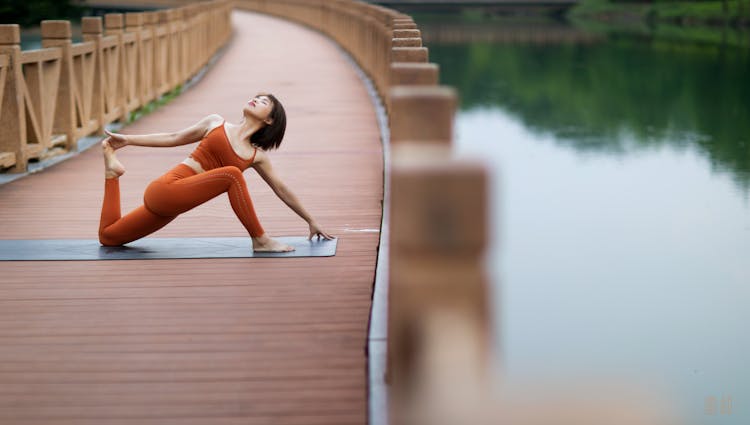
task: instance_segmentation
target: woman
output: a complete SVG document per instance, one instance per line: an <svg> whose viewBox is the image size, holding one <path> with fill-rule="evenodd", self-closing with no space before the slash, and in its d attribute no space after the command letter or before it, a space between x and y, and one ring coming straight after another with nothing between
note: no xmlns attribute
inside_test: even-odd
<svg viewBox="0 0 750 425"><path fill-rule="evenodd" d="M260 94L244 105L242 121L237 125L228 124L220 115L209 115L194 125L179 132L170 134L126 135L107 132L108 136L102 143L105 162L105 190L98 238L104 246L119 246L141 238L160 229L179 215L223 193L228 193L232 208L252 238L254 252L287 252L295 249L268 237L257 219L242 173L246 168L253 167L269 185L277 196L309 224L309 240L314 236L332 239L330 235L322 230L293 194L273 171L267 151L278 148L285 132L286 118L283 106L272 94ZM144 204L122 218L120 210L119 177L126 171L113 152L127 145L157 147L170 147L192 143L202 141L188 158L149 185L144 194Z"/></svg>

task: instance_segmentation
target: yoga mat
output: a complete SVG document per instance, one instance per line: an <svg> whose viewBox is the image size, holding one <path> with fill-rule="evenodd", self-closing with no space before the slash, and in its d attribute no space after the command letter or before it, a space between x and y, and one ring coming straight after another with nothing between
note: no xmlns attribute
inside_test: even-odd
<svg viewBox="0 0 750 425"><path fill-rule="evenodd" d="M303 237L279 237L275 239L295 247L296 251L285 253L253 253L252 242L249 237L200 238L147 238L119 247L104 247L96 240L65 239L45 240L0 240L0 261L78 260L127 260L215 258L259 258L324 257L336 255L337 239L328 240L313 238L312 242Z"/></svg>

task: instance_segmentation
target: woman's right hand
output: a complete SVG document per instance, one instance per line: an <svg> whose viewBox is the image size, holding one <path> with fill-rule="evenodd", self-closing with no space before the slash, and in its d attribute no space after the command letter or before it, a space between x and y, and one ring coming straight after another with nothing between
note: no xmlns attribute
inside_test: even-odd
<svg viewBox="0 0 750 425"><path fill-rule="evenodd" d="M312 221L309 224L310 233L307 239L311 241L314 236L317 236L318 240L322 237L327 240L331 240L335 238L321 229L321 228L316 222Z"/></svg>
<svg viewBox="0 0 750 425"><path fill-rule="evenodd" d="M115 150L123 147L129 145L125 135L117 133L113 133L107 130L104 130L109 137L109 143L111 147Z"/></svg>

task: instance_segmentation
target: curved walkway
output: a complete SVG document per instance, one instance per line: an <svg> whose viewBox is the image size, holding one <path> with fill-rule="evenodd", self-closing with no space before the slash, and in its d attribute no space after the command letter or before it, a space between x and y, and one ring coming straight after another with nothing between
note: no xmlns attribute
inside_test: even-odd
<svg viewBox="0 0 750 425"><path fill-rule="evenodd" d="M275 168L320 223L340 238L336 257L328 258L116 261L72 262L0 262L0 423L27 424L307 424L359 424L366 422L366 371L365 342L381 215L382 183L382 153L375 113L365 88L344 56L325 36L296 25L266 16L236 11L233 16L235 36L223 55L203 80L166 106L122 130L127 133L175 131L210 113L219 113L231 122L239 122L241 106L258 91L271 91L284 102L289 122L282 150L272 153ZM103 187L101 153L96 147L78 156L37 174L0 186L0 239L96 238ZM166 149L127 147L118 154L128 171L121 180L123 213L140 204L147 183L187 156L195 145ZM157 233L159 237L244 236L244 231L224 195L184 215ZM263 225L273 235L306 235L307 225L289 210L251 170L244 174Z"/></svg>

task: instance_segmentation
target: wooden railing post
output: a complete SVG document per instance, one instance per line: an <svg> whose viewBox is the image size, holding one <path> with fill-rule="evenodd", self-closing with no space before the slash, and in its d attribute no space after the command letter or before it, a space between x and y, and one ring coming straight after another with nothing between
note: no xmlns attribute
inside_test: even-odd
<svg viewBox="0 0 750 425"><path fill-rule="evenodd" d="M194 74L195 71L194 66L195 62L194 51L196 42L195 13L195 5L188 5L183 7L185 9L183 13L185 18L184 36L186 40L183 45L186 79L191 78Z"/></svg>
<svg viewBox="0 0 750 425"><path fill-rule="evenodd" d="M390 118L390 126L391 142L396 150L403 143L436 144L450 146L453 135L453 119L457 104L457 97L454 89L443 86L397 86L390 89L390 99L392 110Z"/></svg>
<svg viewBox="0 0 750 425"><path fill-rule="evenodd" d="M413 22L407 22L401 21L399 22L394 22L394 30L418 29L417 24Z"/></svg>
<svg viewBox="0 0 750 425"><path fill-rule="evenodd" d="M156 89L157 98L169 91L169 76L168 72L169 66L169 54L170 50L169 39L168 11L162 10L156 13L157 20L155 46L156 46L154 60L155 65L157 90Z"/></svg>
<svg viewBox="0 0 750 425"><path fill-rule="evenodd" d="M193 63L193 73L197 73L200 68L200 65L203 61L205 45L207 41L204 25L204 16L203 9L201 4L196 4L194 7L193 30L194 34L194 45L192 49Z"/></svg>
<svg viewBox="0 0 750 425"><path fill-rule="evenodd" d="M156 12L143 12L144 18L145 37L144 46L142 54L143 62L142 60L143 67L141 70L144 82L143 89L143 105L157 97L157 84L156 55L158 40L156 26L158 19Z"/></svg>
<svg viewBox="0 0 750 425"><path fill-rule="evenodd" d="M124 78L125 84L126 110L125 112L127 120L127 114L137 109L144 104L141 97L143 83L141 70L142 66L142 55L141 51L143 48L142 37L143 14L137 13L126 13L124 17L125 23L125 31L123 37L123 68L127 70Z"/></svg>
<svg viewBox="0 0 750 425"><path fill-rule="evenodd" d="M53 132L65 134L66 139L65 146L66 150L75 150L77 146L76 121L74 98L74 93L76 89L76 81L73 74L72 47L72 33L69 21L61 21L50 20L41 22L42 48L53 47L60 48L62 52L60 78L57 96L57 105L55 109Z"/></svg>
<svg viewBox="0 0 750 425"><path fill-rule="evenodd" d="M0 29L0 57L4 57L5 66L0 64L0 78L0 92L2 96L0 107L0 165L10 168L11 172L25 172L28 159L25 149L27 142L24 103L22 89L23 80L20 55L20 27L16 24L1 24Z"/></svg>
<svg viewBox="0 0 750 425"><path fill-rule="evenodd" d="M198 65L199 68L208 60L210 48L214 32L210 25L211 23L209 18L208 7L204 2L199 5L199 26L201 30L201 41L200 45L201 49L200 54L200 62Z"/></svg>
<svg viewBox="0 0 750 425"><path fill-rule="evenodd" d="M103 25L101 17L83 17L81 23L83 40L94 42L96 46L95 52L96 58L96 62L94 74L92 102L92 118L96 119L97 125L96 134L100 135L104 134L104 86L104 79L106 78L104 74L102 47Z"/></svg>
<svg viewBox="0 0 750 425"><path fill-rule="evenodd" d="M187 80L189 76L188 74L187 57L190 53L190 49L188 33L188 27L187 23L188 17L187 8L183 7L179 8L177 13L178 19L176 23L178 34L178 43L177 48L179 52L178 77L179 84L184 84Z"/></svg>
<svg viewBox="0 0 750 425"><path fill-rule="evenodd" d="M392 49L391 62L428 62L428 49L425 47L393 47Z"/></svg>
<svg viewBox="0 0 750 425"><path fill-rule="evenodd" d="M119 114L111 119L123 122L127 120L128 103L126 98L127 74L129 70L126 65L124 44L123 42L124 22L123 15L119 13L109 13L105 15L104 25L105 23L105 36L115 36L117 41L115 65L116 69L108 71L116 73L113 90L115 99L112 99L112 104Z"/></svg>
<svg viewBox="0 0 750 425"><path fill-rule="evenodd" d="M394 28L393 34L393 38L421 38L421 31L417 29L396 29Z"/></svg>
<svg viewBox="0 0 750 425"><path fill-rule="evenodd" d="M389 372L394 388L400 391L410 386L414 370L410 362L417 353L409 351L420 349L412 344L418 341L419 321L440 309L450 310L470 318L482 335L488 329L486 281L481 263L482 255L487 239L486 173L482 165L443 157L426 155L418 149L394 157L391 173L391 220L389 310ZM488 350L488 333L478 343Z"/></svg>
<svg viewBox="0 0 750 425"><path fill-rule="evenodd" d="M389 260L388 321L388 376L391 383L392 421L395 425L414 424L408 419L412 408L420 408L417 398L445 388L431 389L429 383L436 376L431 361L452 350L451 344L461 343L458 357L463 364L450 366L472 375L469 381L478 383L489 362L489 323L487 299L487 281L482 263L488 233L487 172L479 163L451 159L451 145L453 137L453 120L457 103L455 89L436 86L398 86L390 89L391 109L390 119L392 148ZM451 330L442 326L446 321L454 325Z"/></svg>
<svg viewBox="0 0 750 425"><path fill-rule="evenodd" d="M388 78L388 83L391 88L398 86L436 86L439 82L439 68L437 64L431 63L421 63L393 62L390 66L390 72ZM390 90L385 98L385 103L386 109L390 112L392 107L390 96ZM394 117L392 118L398 120L398 118Z"/></svg>
<svg viewBox="0 0 750 425"><path fill-rule="evenodd" d="M437 85L439 77L439 65L432 63L391 63L389 83L393 86L416 85Z"/></svg>
<svg viewBox="0 0 750 425"><path fill-rule="evenodd" d="M173 89L181 83L180 78L180 72L181 50L179 26L179 21L181 18L181 13L178 17L178 9L171 9L167 11L167 20L168 36L167 38L169 46L168 59L168 76L169 90Z"/></svg>
<svg viewBox="0 0 750 425"><path fill-rule="evenodd" d="M392 38L392 47L422 47L422 39L417 37L412 38Z"/></svg>

